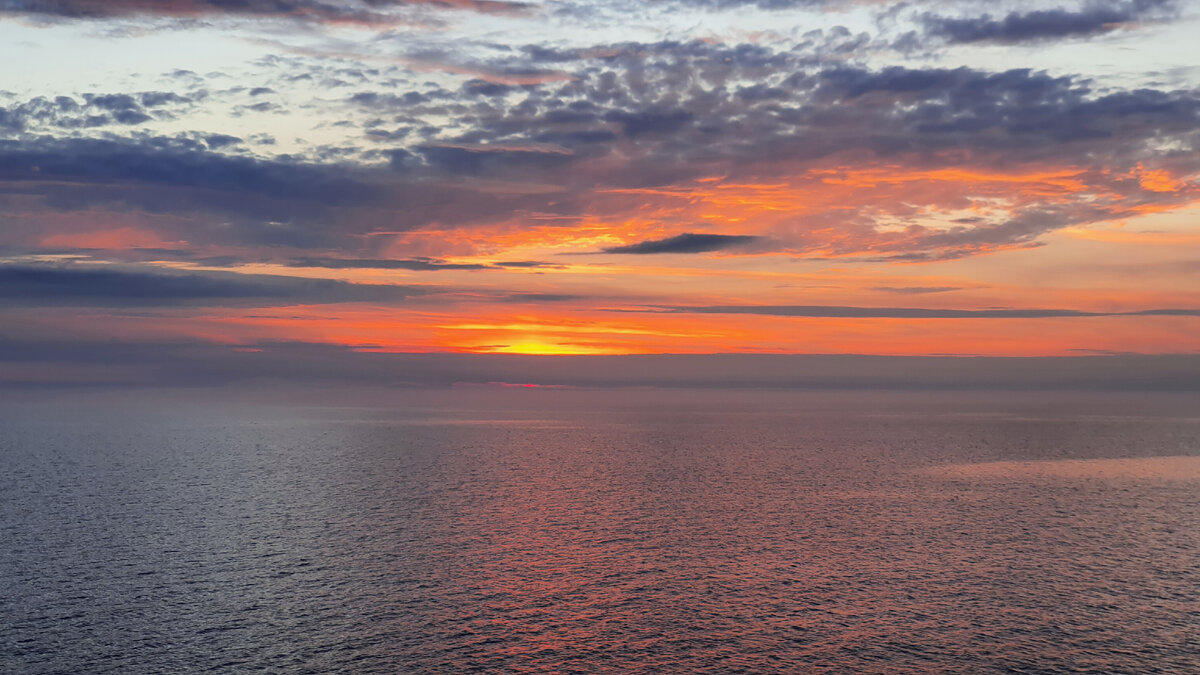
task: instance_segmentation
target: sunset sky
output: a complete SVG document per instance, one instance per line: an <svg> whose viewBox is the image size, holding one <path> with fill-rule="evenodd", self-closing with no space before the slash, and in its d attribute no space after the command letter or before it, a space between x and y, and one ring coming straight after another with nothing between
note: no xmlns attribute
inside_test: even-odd
<svg viewBox="0 0 1200 675"><path fill-rule="evenodd" d="M5 381L106 378L129 352L186 360L187 348L242 361L274 350L552 354L743 353L998 356L1200 353L1200 3L1167 0L916 0L543 0L0 0L0 367Z"/></svg>

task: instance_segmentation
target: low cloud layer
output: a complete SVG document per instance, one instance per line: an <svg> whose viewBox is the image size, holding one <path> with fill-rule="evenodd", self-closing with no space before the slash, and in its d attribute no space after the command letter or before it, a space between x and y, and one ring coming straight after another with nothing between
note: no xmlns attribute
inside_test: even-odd
<svg viewBox="0 0 1200 675"><path fill-rule="evenodd" d="M185 342L145 342L134 345L50 341L32 342L0 340L0 390L18 391L32 387L115 386L145 386L169 382L177 386L221 386L234 396L238 385L288 387L329 386L408 388L495 386L505 383L576 387L731 388L801 390L910 390L1197 391L1200 380L1200 357L1193 355L1138 356L1128 355L1045 358L979 358L792 355L689 355L575 356L550 359L522 355L382 354L326 345L298 343L262 343L237 347ZM89 367L99 364L120 365L127 375L96 380ZM37 364L51 380L14 377L25 363Z"/></svg>

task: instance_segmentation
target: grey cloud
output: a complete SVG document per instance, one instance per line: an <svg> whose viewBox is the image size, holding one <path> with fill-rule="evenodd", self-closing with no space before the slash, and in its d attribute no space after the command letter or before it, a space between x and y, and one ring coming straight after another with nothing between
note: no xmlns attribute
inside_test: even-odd
<svg viewBox="0 0 1200 675"><path fill-rule="evenodd" d="M423 92L409 91L402 94L383 93L367 91L359 92L349 97L349 102L361 106L370 108L395 109L411 106L415 106L428 103L436 99L443 99L451 96L451 93L441 89L432 89Z"/></svg>
<svg viewBox="0 0 1200 675"><path fill-rule="evenodd" d="M497 299L507 303L535 303L558 302L570 302L582 300L594 300L594 296L586 296L571 294L545 293L508 293Z"/></svg>
<svg viewBox="0 0 1200 675"><path fill-rule="evenodd" d="M218 149L226 146L239 144L244 139L226 134L210 134L205 137L204 140L208 148L213 149Z"/></svg>
<svg viewBox="0 0 1200 675"><path fill-rule="evenodd" d="M694 119L694 115L689 111L678 109L659 110L649 109L632 112L620 110L610 112L605 117L606 121L615 122L621 126L625 135L634 138L648 134L666 134L679 131Z"/></svg>
<svg viewBox="0 0 1200 675"><path fill-rule="evenodd" d="M389 11L399 8L414 6L438 7L489 13L507 13L522 12L532 8L529 3L492 0L192 0L0 0L0 14L37 15L77 20L95 20L137 16L182 18L201 17L263 17L286 18L301 21L346 21L368 23L391 23L395 17Z"/></svg>
<svg viewBox="0 0 1200 675"><path fill-rule="evenodd" d="M637 141L638 180L652 174L670 179L686 174L691 161L742 163L793 157L801 161L855 148L888 154L974 145L990 152L1044 151L1046 137L1065 142L1110 139L1131 132L1136 136L1154 133L1149 119L1133 120L1131 108L1117 109L1118 100L1093 96L1085 82L1023 70L989 73L974 70L823 68L801 53L778 52L758 45L712 45L701 42L598 45L594 56L574 58L573 81L526 86L488 85L519 96L513 100L470 96L433 101L426 92L391 93L363 91L353 97L355 104L403 113L414 128L422 116L451 118L440 141L467 146L485 139L493 143L550 142L578 151L580 161L609 151L607 147L622 139ZM1141 115L1157 114L1177 132L1194 123L1194 96L1189 92L1124 92L1134 108L1142 103ZM503 161L490 169L460 150L433 151L432 163L498 171L508 168ZM902 97L910 106L900 115L890 97ZM542 50L525 49L516 56L547 58ZM553 56L557 63L573 57L571 52ZM1169 101L1134 100L1157 96Z"/></svg>
<svg viewBox="0 0 1200 675"><path fill-rule="evenodd" d="M62 192L62 197L88 200L88 186L96 185L97 200L138 199L142 206L157 210L225 208L234 211L249 211L263 218L284 221L301 215L306 207L334 207L378 202L379 188L356 178L345 167L309 165L287 160L271 161L206 152L197 142L184 138L145 137L123 141L76 139L30 142L0 141L0 180L20 183L24 181L57 181L75 188L74 192ZM190 198L168 191L151 193L140 190L140 186L205 191ZM210 144L227 145L234 141L218 136L210 136L204 140Z"/></svg>
<svg viewBox="0 0 1200 675"><path fill-rule="evenodd" d="M884 292L908 295L913 295L939 293L962 290L962 287L944 286L912 286L906 287L878 286L872 289L874 290Z"/></svg>
<svg viewBox="0 0 1200 675"><path fill-rule="evenodd" d="M85 265L38 266L18 265L0 265L0 304L12 306L97 306L101 307L207 305L264 305L355 302L392 302L427 293L427 289L420 287L356 284L331 280L265 275L247 275L228 272L176 273L138 268Z"/></svg>
<svg viewBox="0 0 1200 675"><path fill-rule="evenodd" d="M640 6L646 4L664 6L671 8L691 8L708 11L725 11L749 8L755 8L768 11L778 11L800 9L811 9L834 8L847 4L844 0L650 0L645 3L636 3Z"/></svg>
<svg viewBox="0 0 1200 675"><path fill-rule="evenodd" d="M292 260L287 264L298 267L316 267L338 269L399 269L417 271L459 270L473 270L488 269L492 266L482 264L450 263L426 258L408 259L359 259L306 257Z"/></svg>
<svg viewBox="0 0 1200 675"><path fill-rule="evenodd" d="M557 264L537 261L502 261L495 263L495 266L505 268L559 268L563 266Z"/></svg>
<svg viewBox="0 0 1200 675"><path fill-rule="evenodd" d="M131 94L102 94L84 93L81 101L71 96L36 97L0 108L0 130L11 134L53 131L59 132L117 125L122 126L136 126L152 120L156 116L168 116L192 106L195 102L192 98L171 92L150 91Z"/></svg>
<svg viewBox="0 0 1200 675"><path fill-rule="evenodd" d="M357 166L350 160L321 163L305 162L285 156L269 160L237 154L247 150L228 139L195 134L172 137L143 136L121 140L68 139L0 140L0 193L39 198L42 210L77 211L95 208L139 211L158 218L156 227L167 240L186 240L193 245L269 245L308 250L368 251L370 242L354 236L381 230L405 230L436 222L445 227L466 225L520 210L559 214L577 208L569 194L548 205L546 194L508 194L476 189L467 181L430 181L431 176L460 170L484 173L497 164L533 171L565 155L542 152L455 152L433 153L442 166L427 166L424 158L397 150L392 169ZM210 142L222 146L223 153L210 151ZM329 156L340 157L335 147Z"/></svg>
<svg viewBox="0 0 1200 675"><path fill-rule="evenodd" d="M487 139L495 143L554 142L578 152L578 162L607 153L616 142L635 140L635 164L608 177L609 184L651 185L683 181L700 171L736 173L758 163L814 161L834 153L863 150L882 156L968 148L1003 161L1039 161L1065 152L1081 161L1122 160L1142 150L1146 139L1168 137L1190 146L1195 144L1200 98L1195 92L1144 89L1095 94L1086 80L1019 69L994 73L970 69L917 69L894 67L878 70L849 66L822 67L801 54L774 51L761 46L663 42L597 46L595 57L578 61L574 80L522 90L521 98L508 102L476 103L459 113L473 122L459 136L464 143ZM449 109L434 107L412 113L446 114Z"/></svg>
<svg viewBox="0 0 1200 675"><path fill-rule="evenodd" d="M692 233L686 233L663 239L645 241L633 244L602 249L607 253L636 254L703 253L724 250L752 243L762 238L757 236Z"/></svg>
<svg viewBox="0 0 1200 675"><path fill-rule="evenodd" d="M1164 19L1175 13L1175 0L1094 0L1077 9L1062 8L1025 12L1012 12L1001 18L984 15L980 17L958 18L927 14L921 18L927 34L954 43L992 42L1010 44L1069 38L1087 38L1111 32L1133 22L1149 19Z"/></svg>
<svg viewBox="0 0 1200 675"><path fill-rule="evenodd" d="M155 212L195 213L232 220L236 228L202 228L186 237L282 244L313 250L347 250L365 259L379 252L348 248L347 233L411 229L435 223L448 228L495 220L520 211L570 215L598 207L594 189L671 185L723 174L731 181L769 178L785 162L797 173L832 156L853 153L916 167L947 166L968 156L974 165L1006 166L1043 163L1081 167L1100 189L1125 194L1122 208L1182 199L1180 195L1143 193L1116 178L1150 157L1149 144L1172 144L1179 176L1200 171L1200 94L1190 90L1139 89L1096 93L1087 80L1022 69L996 72L967 69L830 67L813 56L824 42L854 37L831 31L808 48L786 51L758 45L715 45L697 41L597 45L594 50L514 49L507 72L538 72L534 58L568 65L572 79L531 85L500 85L506 96L470 95L423 84L413 90L363 90L342 101L343 122L355 124L372 142L312 149L306 157L255 158L234 141L217 137L30 140L0 143L0 175L26 193L44 194L55 209L115 202ZM850 210L796 218L767 233L786 242L797 255L810 251L914 261L975 254L1002 245L1034 245L1044 232L1122 214L1080 203L1030 203L1001 226L965 222L950 231L915 228L903 235L877 231L871 213ZM834 229L849 235L832 242L806 239L806 232ZM27 116L0 109L0 127L24 126ZM528 192L507 194L484 188L488 183L529 186ZM124 110L125 99L115 98L104 105ZM87 106L111 121L111 110ZM81 121L90 113L70 112Z"/></svg>
<svg viewBox="0 0 1200 675"><path fill-rule="evenodd" d="M394 259L360 259L321 257L304 257L290 260L287 265L298 267L318 267L336 269L399 269L415 271L470 270L516 268L525 268L558 267L553 264L535 261L510 261L487 264L481 263L454 263L428 258Z"/></svg>
<svg viewBox="0 0 1200 675"><path fill-rule="evenodd" d="M426 144L414 148L423 158L426 166L434 170L457 175L493 175L498 174L511 176L510 172L527 170L542 171L564 166L572 162L571 152L548 152L518 148L509 148L490 146L470 146Z"/></svg>

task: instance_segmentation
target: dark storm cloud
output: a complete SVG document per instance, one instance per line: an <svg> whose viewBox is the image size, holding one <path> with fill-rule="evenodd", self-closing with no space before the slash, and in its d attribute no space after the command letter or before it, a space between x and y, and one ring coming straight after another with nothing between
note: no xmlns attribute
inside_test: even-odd
<svg viewBox="0 0 1200 675"><path fill-rule="evenodd" d="M1190 308L1162 308L1123 312L1093 312L1065 309L986 309L970 310L917 308L783 305L730 305L726 306L661 306L650 308L644 311L655 312L714 314L740 314L786 317L825 318L880 318L903 319L1029 319L1126 316L1200 316L1200 309Z"/></svg>
<svg viewBox="0 0 1200 675"><path fill-rule="evenodd" d="M603 249L605 253L638 254L700 253L718 251L741 246L760 240L757 236L686 233L663 239L650 240L623 246L611 247Z"/></svg>
<svg viewBox="0 0 1200 675"><path fill-rule="evenodd" d="M988 15L966 18L956 18L926 14L921 19L927 34L954 43L994 42L1008 44L1069 38L1086 38L1111 32L1131 23L1147 19L1160 19L1171 15L1175 8L1175 0L1146 0L1104 1L1087 2L1078 9L1061 8L1026 12L1013 12L1000 19Z"/></svg>
<svg viewBox="0 0 1200 675"><path fill-rule="evenodd" d="M421 287L355 284L330 280L264 275L246 275L227 272L173 273L140 269L74 265L56 266L0 265L0 305L37 307L46 306L91 306L106 307L199 305L203 306L361 302L392 302L429 292Z"/></svg>
<svg viewBox="0 0 1200 675"><path fill-rule="evenodd" d="M394 19L387 11L408 6L420 6L467 10L486 13L509 13L526 11L532 7L529 3L488 0L0 0L0 14L40 15L80 20L128 17L202 17L231 16L287 18L310 21L387 23Z"/></svg>

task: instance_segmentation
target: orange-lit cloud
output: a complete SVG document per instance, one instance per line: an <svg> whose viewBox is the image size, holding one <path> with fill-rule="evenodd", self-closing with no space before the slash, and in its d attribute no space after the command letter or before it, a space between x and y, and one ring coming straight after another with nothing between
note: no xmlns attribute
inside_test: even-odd
<svg viewBox="0 0 1200 675"><path fill-rule="evenodd" d="M122 251L127 249L146 248L178 249L187 246L186 242L165 240L152 230L129 227L119 227L114 229L72 233L62 233L50 234L42 238L38 244L50 248L80 248Z"/></svg>

